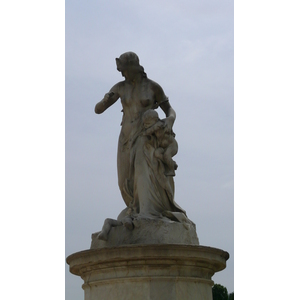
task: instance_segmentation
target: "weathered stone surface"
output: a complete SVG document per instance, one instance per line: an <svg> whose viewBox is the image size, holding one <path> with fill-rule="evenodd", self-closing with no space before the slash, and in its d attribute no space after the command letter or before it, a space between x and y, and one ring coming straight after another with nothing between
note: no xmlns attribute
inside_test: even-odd
<svg viewBox="0 0 300 300"><path fill-rule="evenodd" d="M134 230L130 230L123 226L112 227L109 232L107 241L97 239L99 232L92 234L92 238L91 249L110 247L115 247L123 245L140 244L176 244L195 245L199 245L199 241L197 235L195 225L191 223L183 223L172 221L166 218L159 219L143 219L133 220Z"/></svg>
<svg viewBox="0 0 300 300"><path fill-rule="evenodd" d="M223 270L226 266L226 262L229 257L228 253L219 249L201 246L173 245L163 245L136 245L111 248L106 248L82 251L71 255L66 259L70 267L70 272L81 277L84 281L83 287L85 295L85 300L133 300L200 300L212 300L212 277L214 273Z"/></svg>
<svg viewBox="0 0 300 300"><path fill-rule="evenodd" d="M133 218L137 215L145 216L154 215L158 216L163 215L171 220L177 219L179 222L186 221L186 211L175 202L175 186L173 177L178 166L173 157L177 154L178 146L173 130L176 114L162 88L159 84L149 78L140 64L139 58L134 52L127 52L116 58L117 70L121 72L124 80L115 84L104 96L102 100L95 105L95 114L102 114L120 99L122 107L122 117L117 156L118 184L123 199L128 209L127 217ZM104 224L102 239L106 240L110 226L118 226L118 220L111 219L109 223ZM159 107L166 116L161 120L157 111Z"/></svg>
<svg viewBox="0 0 300 300"><path fill-rule="evenodd" d="M84 281L83 287L86 300L195 300L212 300L212 276L225 268L229 254L219 249L199 246L195 225L187 216L186 212L174 201L175 186L173 177L178 166L172 158L179 151L173 130L176 114L162 88L155 82L148 78L135 53L127 52L116 59L117 68L126 79L114 85L99 103L95 107L95 112L100 115L120 98L123 114L119 139L117 160L119 189L126 206L116 219L106 219L100 232L92 234L91 249L72 254L67 259L71 273L81 276ZM161 120L155 110L160 107L166 116Z"/></svg>

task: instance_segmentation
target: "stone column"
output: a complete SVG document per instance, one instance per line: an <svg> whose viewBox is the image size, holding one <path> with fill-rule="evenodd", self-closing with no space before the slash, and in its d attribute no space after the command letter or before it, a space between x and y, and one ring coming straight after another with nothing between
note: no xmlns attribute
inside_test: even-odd
<svg viewBox="0 0 300 300"><path fill-rule="evenodd" d="M87 250L72 254L67 259L70 268L70 272L81 277L84 282L83 287L85 296L84 300L196 300L212 300L212 288L213 282L211 278L217 272L223 270L226 266L226 262L229 257L228 253L222 250L210 247L189 245L159 244L161 245L131 245L119 247Z"/></svg>

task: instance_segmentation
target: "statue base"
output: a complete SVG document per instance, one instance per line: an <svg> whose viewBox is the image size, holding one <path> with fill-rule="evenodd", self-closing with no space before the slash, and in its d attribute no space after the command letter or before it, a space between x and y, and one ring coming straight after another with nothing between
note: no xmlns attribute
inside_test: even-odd
<svg viewBox="0 0 300 300"><path fill-rule="evenodd" d="M158 300L212 300L212 288L213 282L211 278L217 272L225 269L229 254L222 250L214 248L202 246L184 245L177 245L173 244L165 245L133 245L111 248L104 248L87 250L75 253L66 258L70 268L70 272L75 275L81 276L84 282L83 287L85 300L93 300L97 299L108 300Z"/></svg>
<svg viewBox="0 0 300 300"><path fill-rule="evenodd" d="M91 249L110 247L117 247L127 245L144 244L172 244L195 245L199 245L199 241L197 236L195 224L191 222L178 222L172 221L166 218L153 219L147 218L133 219L133 229L129 230L124 226L117 226L110 229L107 240L98 239L98 235L100 232L93 233L92 236Z"/></svg>

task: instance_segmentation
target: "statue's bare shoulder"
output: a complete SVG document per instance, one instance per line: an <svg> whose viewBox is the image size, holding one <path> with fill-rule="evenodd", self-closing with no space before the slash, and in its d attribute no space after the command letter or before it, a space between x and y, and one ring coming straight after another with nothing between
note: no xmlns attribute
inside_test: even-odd
<svg viewBox="0 0 300 300"><path fill-rule="evenodd" d="M163 90L161 86L156 82L148 78L147 79L150 85L153 90L153 91L158 92L163 92Z"/></svg>
<svg viewBox="0 0 300 300"><path fill-rule="evenodd" d="M114 94L118 94L119 96L120 97L124 92L125 87L126 89L126 84L125 80L123 81L121 81L117 83L111 88L109 92L113 92Z"/></svg>
<svg viewBox="0 0 300 300"><path fill-rule="evenodd" d="M150 87L153 92L154 96L155 94L155 99L158 104L165 102L168 99L165 94L161 86L156 82L150 79L148 79Z"/></svg>

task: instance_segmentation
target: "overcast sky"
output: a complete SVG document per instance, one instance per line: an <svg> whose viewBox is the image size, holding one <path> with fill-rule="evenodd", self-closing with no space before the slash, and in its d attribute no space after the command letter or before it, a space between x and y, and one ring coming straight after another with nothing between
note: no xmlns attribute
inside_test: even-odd
<svg viewBox="0 0 300 300"><path fill-rule="evenodd" d="M187 211L188 217L195 222L199 239L201 245L219 248L229 252L230 256L226 269L213 277L214 282L225 286L230 293L234 290L233 205L233 68L233 1L216 0L188 1L66 1L66 255L90 248L91 234L100 230L106 217L116 218L125 205L118 190L116 165L117 145L121 119L121 105L119 101L102 115L94 114L94 106L113 85L124 79L116 69L115 58L128 51L136 52L149 78L159 83L162 87L177 115L174 130L179 146L179 152L174 158L179 165L175 179L175 201ZM66 265L66 300L83 300L83 292L81 288L82 279L70 274ZM158 113L163 116L161 109Z"/></svg>
<svg viewBox="0 0 300 300"><path fill-rule="evenodd" d="M0 119L1 141L0 170L1 180L0 197L1 201L0 220L3 294L8 298L28 296L32 299L83 299L82 280L69 273L65 258L70 254L89 248L91 233L99 231L105 217L115 217L124 206L117 187L116 152L121 116L121 106L118 102L101 116L93 114L94 105L112 85L122 79L115 66L115 57L126 51L135 51L150 78L158 82L164 89L177 113L177 119L174 128L179 145L179 152L175 158L179 165L176 177L176 200L196 224L200 243L228 251L231 255L226 269L213 277L216 283L224 285L240 299L252 299L254 294L264 298L288 299L294 297L299 275L299 241L300 158L299 127L300 72L299 13L297 1L273 2L265 0L248 1L236 0L234 6L234 250L233 245L233 3L225 1L150 1L127 1L122 4L115 1L16 1L1 1L0 18L0 83L1 115ZM233 262L235 272L233 285Z"/></svg>

